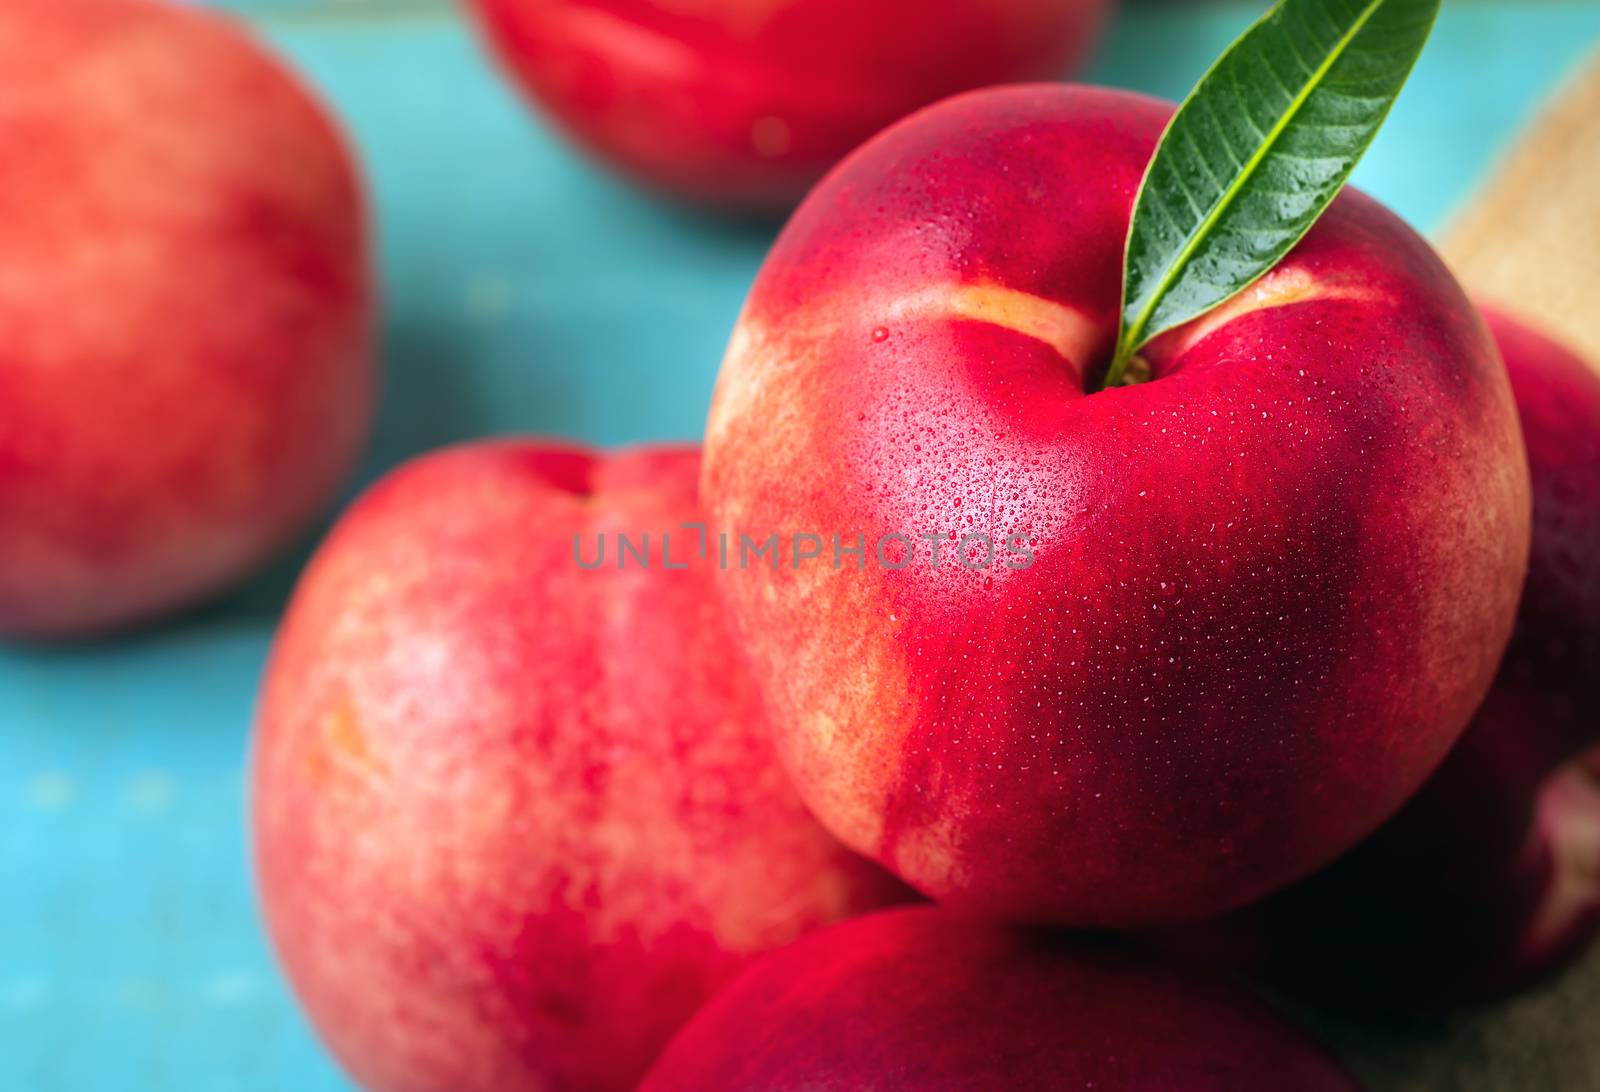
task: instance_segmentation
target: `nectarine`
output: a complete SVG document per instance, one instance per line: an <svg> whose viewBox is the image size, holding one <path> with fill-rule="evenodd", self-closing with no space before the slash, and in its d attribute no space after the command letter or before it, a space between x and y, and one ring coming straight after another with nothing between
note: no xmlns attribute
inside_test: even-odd
<svg viewBox="0 0 1600 1092"><path fill-rule="evenodd" d="M908 895L882 871L839 846L806 812L776 762L758 701L694 547L696 452L652 449L607 457L556 445L509 441L466 446L423 458L385 478L343 518L302 579L275 645L260 709L253 770L254 828L260 888L271 935L296 990L331 1049L371 1092L523 1092L528 1089L631 1089L668 1037L749 958L825 923ZM650 568L617 550L649 535ZM598 536L607 536L605 564L592 569ZM661 557L661 533L672 534L671 559Z"/></svg>
<svg viewBox="0 0 1600 1092"><path fill-rule="evenodd" d="M812 193L780 236L753 288L722 367L707 432L701 499L730 538L865 537L866 559L844 556L726 569L723 584L773 718L779 752L812 810L842 839L941 901L1015 920L1115 927L1199 917L1242 905L1327 863L1388 819L1438 765L1483 698L1509 636L1527 559L1529 476L1506 372L1474 308L1425 242L1370 198L1347 190L1280 265L1236 299L1146 347L1147 381L1095 392L1115 341L1124 243L1135 190L1172 108L1132 93L1043 84L971 93L912 116L861 148Z"/></svg>
<svg viewBox="0 0 1600 1092"><path fill-rule="evenodd" d="M641 1092L811 1092L815 1090L950 1092L1055 1092L1059 1090L1224 1092L1351 1092L1357 1086L1331 1059L1249 996L1220 982L1159 962L1110 940L1016 930L964 919L943 909L920 908L878 913L820 932L761 960L716 997L672 1042L641 1087Z"/></svg>
<svg viewBox="0 0 1600 1092"><path fill-rule="evenodd" d="M0 637L64 637L105 632L192 603L243 575L302 528L325 505L351 468L367 431L374 395L373 300L361 188L344 144L320 106L285 69L223 17L158 0L8 0L0 6L0 284Z"/></svg>
<svg viewBox="0 0 1600 1092"><path fill-rule="evenodd" d="M1497 310L1485 312L1507 364L1533 473L1533 535L1529 567L1514 634L1493 686L1463 738L1419 794L1371 838L1317 876L1184 939L1221 948L1231 961L1257 964L1294 986L1339 992L1365 1004L1377 995L1392 1003L1433 1008L1474 1001L1524 985L1576 954L1600 926L1600 771L1583 768L1582 754L1600 744L1600 375L1564 348Z"/></svg>
<svg viewBox="0 0 1600 1092"><path fill-rule="evenodd" d="M635 177L683 198L739 211L786 211L836 161L880 129L920 107L957 92L996 83L1061 77L1085 55L1111 0L665 0L471 0L490 41L523 87L582 145Z"/></svg>

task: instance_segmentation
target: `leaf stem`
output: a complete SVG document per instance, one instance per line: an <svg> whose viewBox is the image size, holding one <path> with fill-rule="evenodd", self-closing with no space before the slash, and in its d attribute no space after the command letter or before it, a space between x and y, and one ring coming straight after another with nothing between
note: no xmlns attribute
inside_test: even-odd
<svg viewBox="0 0 1600 1092"><path fill-rule="evenodd" d="M1097 390L1107 390L1120 384L1135 350L1133 338L1125 337L1119 340L1110 366Z"/></svg>

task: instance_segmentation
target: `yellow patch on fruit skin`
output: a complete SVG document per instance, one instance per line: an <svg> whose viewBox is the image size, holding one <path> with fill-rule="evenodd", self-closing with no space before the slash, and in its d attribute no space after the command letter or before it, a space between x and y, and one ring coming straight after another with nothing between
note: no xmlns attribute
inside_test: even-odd
<svg viewBox="0 0 1600 1092"><path fill-rule="evenodd" d="M705 900L709 931L723 950L753 956L792 941L799 929L808 929L850 916L857 887L839 862L837 844L826 841L820 832L810 847L793 844L767 856L758 883L744 883Z"/></svg>
<svg viewBox="0 0 1600 1092"><path fill-rule="evenodd" d="M1259 311L1305 302L1331 300L1372 302L1385 298L1382 292L1364 285L1320 280L1307 269L1289 266L1273 270L1246 289L1200 317L1156 339L1157 355L1168 358L1179 356L1208 336L1240 318Z"/></svg>
<svg viewBox="0 0 1600 1092"><path fill-rule="evenodd" d="M1010 330L1045 343L1071 365L1077 378L1082 381L1084 367L1104 338L1104 331L1081 310L1035 295L994 284L939 284L891 303L887 310L891 320L953 318L986 323Z"/></svg>
<svg viewBox="0 0 1600 1092"><path fill-rule="evenodd" d="M883 612L881 574L872 565L861 571L847 558L837 571L826 556L808 565L741 569L735 561L721 575L725 590L738 607L773 719L777 745L806 802L841 841L869 857L879 850L889 792L898 779L903 743L916 716L905 653ZM786 503L808 503L791 491L815 480L819 389L804 378L843 333L845 319L865 337L888 316L888 307L841 300L824 301L769 327L747 313L738 325L722 369L708 427L702 486L718 528L736 544L740 530L785 536L803 531L849 537L853 528L828 526L828 513L812 511L807 518L824 524L814 527L787 526Z"/></svg>
<svg viewBox="0 0 1600 1092"><path fill-rule="evenodd" d="M719 446L717 442L733 430L758 400L763 385L761 365L767 364L767 354L761 351L764 328L745 315L736 324L720 368L708 421L705 447L709 453Z"/></svg>
<svg viewBox="0 0 1600 1092"><path fill-rule="evenodd" d="M962 890L966 884L966 874L961 862L956 832L957 823L953 815L946 813L940 817L906 829L900 835L892 849L893 859L889 863L894 871L925 892L939 898L949 892Z"/></svg>
<svg viewBox="0 0 1600 1092"><path fill-rule="evenodd" d="M1576 915L1593 901L1596 890L1600 888L1600 779L1580 761L1567 767L1541 795L1541 808L1556 811L1560 818L1539 824L1549 831L1549 850L1554 861L1552 882L1524 940L1525 947L1536 951L1558 942L1571 931Z"/></svg>
<svg viewBox="0 0 1600 1092"><path fill-rule="evenodd" d="M1106 346L1111 335L1082 310L1026 292L991 283L947 283L933 285L908 294L873 298L843 293L818 299L800 312L787 313L775 328L746 310L737 322L723 361L709 428L713 433L736 422L774 378L803 367L813 354L825 351L826 343L856 327L864 338L879 328L892 329L894 322L951 319L987 323L1041 341L1064 359L1081 382L1085 364Z"/></svg>
<svg viewBox="0 0 1600 1092"><path fill-rule="evenodd" d="M388 764L373 748L361 726L359 716L350 700L346 698L325 713L320 722L316 743L306 756L307 771L319 780L325 780L342 768L356 773L362 779L384 779L391 773Z"/></svg>

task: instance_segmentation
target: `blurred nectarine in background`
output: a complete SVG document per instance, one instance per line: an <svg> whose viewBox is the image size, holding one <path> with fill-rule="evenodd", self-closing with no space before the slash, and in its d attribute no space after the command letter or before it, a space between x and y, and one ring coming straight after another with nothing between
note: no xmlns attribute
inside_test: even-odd
<svg viewBox="0 0 1600 1092"><path fill-rule="evenodd" d="M855 146L907 113L949 95L994 83L1063 78L1087 55L1111 0L475 0L471 0L498 55L527 92L580 144L639 180L697 203L744 211L783 211L792 206L818 177Z"/></svg>
<svg viewBox="0 0 1600 1092"><path fill-rule="evenodd" d="M344 481L365 439L374 397L373 306L362 190L343 141L308 90L229 19L160 0L5 0L0 10L0 280L0 637L61 637L98 634L190 604L244 575L311 520Z"/></svg>

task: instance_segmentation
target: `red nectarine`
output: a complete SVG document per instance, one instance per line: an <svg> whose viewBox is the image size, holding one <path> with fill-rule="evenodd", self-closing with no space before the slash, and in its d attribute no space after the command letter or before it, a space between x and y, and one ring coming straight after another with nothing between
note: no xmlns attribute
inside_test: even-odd
<svg viewBox="0 0 1600 1092"><path fill-rule="evenodd" d="M494 48L525 89L582 145L643 181L694 201L743 210L787 211L820 175L859 143L911 111L951 94L994 83L1059 77L1083 57L1111 0L669 0L472 0Z"/></svg>
<svg viewBox="0 0 1600 1092"><path fill-rule="evenodd" d="M1506 372L1474 308L1425 242L1376 202L1347 190L1280 265L1233 301L1147 346L1148 381L1095 392L1116 336L1123 251L1133 197L1171 107L1124 91L1041 85L973 92L920 113L865 145L814 191L783 232L755 283L725 359L708 425L701 499L730 537L865 536L866 564L846 557L727 569L723 583L773 717L780 754L813 811L840 837L935 898L1014 920L1118 926L1195 918L1244 904L1327 863L1391 816L1437 766L1482 699L1506 645L1526 564L1530 506L1527 467ZM1022 535L1027 555L1002 548Z"/></svg>
<svg viewBox="0 0 1600 1092"><path fill-rule="evenodd" d="M1575 954L1600 926L1600 786L1580 755L1600 743L1600 376L1567 350L1504 314L1489 309L1486 314L1509 369L1530 461L1534 502L1532 550L1515 632L1491 691L1461 741L1418 795L1374 836L1323 872L1262 903L1182 938L1184 943L1219 947L1230 961L1257 964L1289 984L1339 992L1366 1003L1376 994L1393 1003L1436 1008L1476 1000L1522 986Z"/></svg>
<svg viewBox="0 0 1600 1092"><path fill-rule="evenodd" d="M374 396L373 309L362 193L346 148L321 108L287 71L222 17L158 0L5 0L0 10L0 251L0 636L57 637L103 632L191 603L243 575L313 518L345 478L366 435Z"/></svg>
<svg viewBox="0 0 1600 1092"><path fill-rule="evenodd" d="M856 1092L1021 1092L1092 1089L1102 1092L1268 1092L1351 1092L1357 1086L1330 1058L1250 997L1222 983L1151 959L1114 941L1002 928L930 907L872 914L814 935L762 959L715 998L673 1041L642 1086L640 1092L811 1092L828 1088Z"/></svg>
<svg viewBox="0 0 1600 1092"><path fill-rule="evenodd" d="M888 875L842 848L808 816L774 759L755 690L743 672L703 562L691 565L697 456L692 450L645 450L609 457L538 443L500 442L457 448L416 461L380 482L343 518L302 579L275 645L260 710L253 773L255 839L260 886L270 932L297 992L333 1051L372 1092L518 1092L535 1089L630 1089L677 1026L750 957L842 916L908 896ZM650 537L653 563L580 567L573 539L581 534L586 565L598 547L591 535ZM663 568L660 533L672 532L672 565Z"/></svg>

